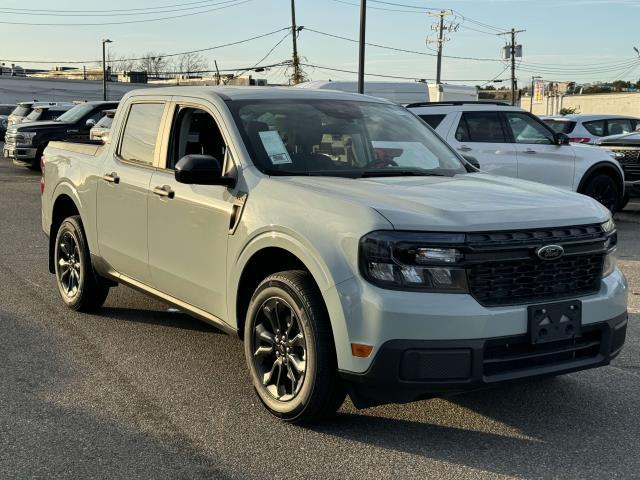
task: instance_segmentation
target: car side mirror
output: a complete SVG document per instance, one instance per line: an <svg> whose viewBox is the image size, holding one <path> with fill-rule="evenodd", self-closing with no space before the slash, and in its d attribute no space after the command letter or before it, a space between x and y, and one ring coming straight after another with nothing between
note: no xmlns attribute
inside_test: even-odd
<svg viewBox="0 0 640 480"><path fill-rule="evenodd" d="M468 163L468 164L464 166L466 167L468 172L472 173L476 171L481 169L480 164L476 157L469 155L467 155L463 154L462 156Z"/></svg>
<svg viewBox="0 0 640 480"><path fill-rule="evenodd" d="M91 119L87 119L85 123L86 127L91 128L93 128L96 124L97 123L95 119L89 118Z"/></svg>
<svg viewBox="0 0 640 480"><path fill-rule="evenodd" d="M564 133L559 132L561 133L556 133L554 136L555 144L559 146L564 145L569 145L570 141L570 140L569 136Z"/></svg>
<svg viewBox="0 0 640 480"><path fill-rule="evenodd" d="M175 178L178 183L200 185L223 185L231 188L235 186L236 181L235 178L224 176L222 174L222 164L214 157L209 155L195 154L191 154L183 157L179 160L175 167Z"/></svg>

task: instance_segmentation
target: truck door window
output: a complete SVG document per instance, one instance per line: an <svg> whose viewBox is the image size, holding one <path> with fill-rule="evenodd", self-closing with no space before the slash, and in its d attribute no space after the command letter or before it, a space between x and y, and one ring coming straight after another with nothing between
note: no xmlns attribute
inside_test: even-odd
<svg viewBox="0 0 640 480"><path fill-rule="evenodd" d="M164 104L160 103L140 103L142 104L132 104L128 117L124 131L120 148L119 155L122 160L151 165L153 164L155 148L160 125L164 110Z"/></svg>
<svg viewBox="0 0 640 480"><path fill-rule="evenodd" d="M226 151L226 146L220 130L214 118L206 111L199 109L187 107L181 107L174 121L166 167L173 170L179 160L186 155L193 154L201 154L213 156L222 164Z"/></svg>
<svg viewBox="0 0 640 480"><path fill-rule="evenodd" d="M508 143L498 112L465 112L462 116L455 135L456 140L461 142Z"/></svg>

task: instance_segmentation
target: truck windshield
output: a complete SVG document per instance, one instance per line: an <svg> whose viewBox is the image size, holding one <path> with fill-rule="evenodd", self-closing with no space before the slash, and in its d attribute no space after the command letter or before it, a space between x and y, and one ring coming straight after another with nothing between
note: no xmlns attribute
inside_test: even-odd
<svg viewBox="0 0 640 480"><path fill-rule="evenodd" d="M382 103L336 100L270 100L250 101L230 101L228 103L254 162L259 169L267 174L298 175L344 176L356 178L374 176L453 175L467 172L462 162L454 151L410 112L400 106Z"/></svg>
<svg viewBox="0 0 640 480"><path fill-rule="evenodd" d="M78 121L93 110L93 105L84 103L77 105L66 112L57 118L56 121L60 122L69 123L74 123Z"/></svg>

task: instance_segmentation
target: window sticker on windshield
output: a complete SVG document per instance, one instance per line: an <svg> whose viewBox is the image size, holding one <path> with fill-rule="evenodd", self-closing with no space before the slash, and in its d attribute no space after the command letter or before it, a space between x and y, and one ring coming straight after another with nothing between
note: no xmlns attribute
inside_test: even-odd
<svg viewBox="0 0 640 480"><path fill-rule="evenodd" d="M280 136L277 131L262 131L258 132L264 147L273 165L286 164L291 164L292 161Z"/></svg>

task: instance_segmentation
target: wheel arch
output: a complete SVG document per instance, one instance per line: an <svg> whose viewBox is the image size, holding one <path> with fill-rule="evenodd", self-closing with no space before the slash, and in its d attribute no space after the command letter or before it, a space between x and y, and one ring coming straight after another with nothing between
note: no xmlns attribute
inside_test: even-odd
<svg viewBox="0 0 640 480"><path fill-rule="evenodd" d="M614 178L619 189L621 200L624 193L624 176L616 166L606 161L601 161L591 166L583 175L576 190L578 193L582 193L588 181L596 175L602 173L610 175Z"/></svg>
<svg viewBox="0 0 640 480"><path fill-rule="evenodd" d="M49 234L49 271L55 274L54 257L53 253L56 235L60 226L65 219L71 216L80 215L80 209L77 202L68 191L61 191L55 198L51 212L51 222Z"/></svg>

